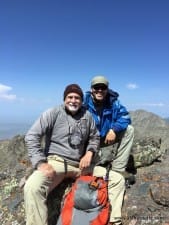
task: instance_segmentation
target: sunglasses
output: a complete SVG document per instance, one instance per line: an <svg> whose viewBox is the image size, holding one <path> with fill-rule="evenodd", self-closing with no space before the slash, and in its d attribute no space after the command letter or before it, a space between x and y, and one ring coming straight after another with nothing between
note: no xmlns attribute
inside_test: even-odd
<svg viewBox="0 0 169 225"><path fill-rule="evenodd" d="M107 86L105 85L95 85L91 87L95 90L106 90L107 88Z"/></svg>

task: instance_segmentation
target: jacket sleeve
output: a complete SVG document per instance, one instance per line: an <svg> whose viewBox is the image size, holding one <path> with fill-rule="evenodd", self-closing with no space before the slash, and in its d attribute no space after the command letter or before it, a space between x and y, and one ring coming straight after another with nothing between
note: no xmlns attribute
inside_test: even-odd
<svg viewBox="0 0 169 225"><path fill-rule="evenodd" d="M114 131L118 133L119 132L123 131L127 128L130 123L131 125L131 119L129 113L126 108L126 107L121 104L119 100L116 100L113 104L113 106L114 110L113 108L112 118L113 116L112 120L111 129L115 130Z"/></svg>
<svg viewBox="0 0 169 225"><path fill-rule="evenodd" d="M44 142L43 137L45 137L45 136L53 126L52 125L54 122L54 110L52 109L50 109L46 111L39 117L28 131L26 135L25 136L25 141L28 152L28 155L31 161L33 167L36 167L37 163L41 161L47 161L46 156L44 150L44 146L43 148Z"/></svg>
<svg viewBox="0 0 169 225"><path fill-rule="evenodd" d="M88 117L89 127L90 131L89 129L89 138L88 143L86 149L87 152L89 150L95 153L98 152L99 148L100 140L99 131L98 131L94 120L92 116L88 110L87 114L88 112Z"/></svg>

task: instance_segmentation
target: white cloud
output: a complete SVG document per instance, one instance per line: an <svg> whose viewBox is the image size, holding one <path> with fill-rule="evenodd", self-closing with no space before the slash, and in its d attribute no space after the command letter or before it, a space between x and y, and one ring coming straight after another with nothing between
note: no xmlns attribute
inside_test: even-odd
<svg viewBox="0 0 169 225"><path fill-rule="evenodd" d="M167 106L163 103L146 103L142 105L144 105L144 106L157 107L162 107Z"/></svg>
<svg viewBox="0 0 169 225"><path fill-rule="evenodd" d="M16 99L16 95L7 93L12 90L12 87L1 84L0 85L0 99L9 100L15 100Z"/></svg>
<svg viewBox="0 0 169 225"><path fill-rule="evenodd" d="M130 83L126 85L127 88L131 90L137 89L138 87L138 85L134 83Z"/></svg>

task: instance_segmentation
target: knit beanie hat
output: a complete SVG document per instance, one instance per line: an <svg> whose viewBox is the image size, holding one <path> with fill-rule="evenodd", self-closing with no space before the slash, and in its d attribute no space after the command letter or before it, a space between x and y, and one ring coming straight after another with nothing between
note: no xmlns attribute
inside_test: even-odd
<svg viewBox="0 0 169 225"><path fill-rule="evenodd" d="M75 84L71 84L67 86L64 91L64 101L66 97L69 93L77 93L81 98L83 102L83 92L79 85Z"/></svg>

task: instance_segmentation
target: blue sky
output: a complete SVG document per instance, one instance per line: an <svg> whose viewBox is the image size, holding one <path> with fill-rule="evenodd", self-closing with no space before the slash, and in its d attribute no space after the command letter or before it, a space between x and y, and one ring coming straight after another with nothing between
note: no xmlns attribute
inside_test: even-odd
<svg viewBox="0 0 169 225"><path fill-rule="evenodd" d="M62 103L63 99L63 93L65 86L71 83L77 83L82 87L83 91L89 90L92 77L100 74L106 76L110 83L110 88L120 93L120 101L130 110L144 109L163 117L169 117L169 0L163 0L62 0L0 0L0 121L19 122L30 122L37 118L39 114L48 108Z"/></svg>

